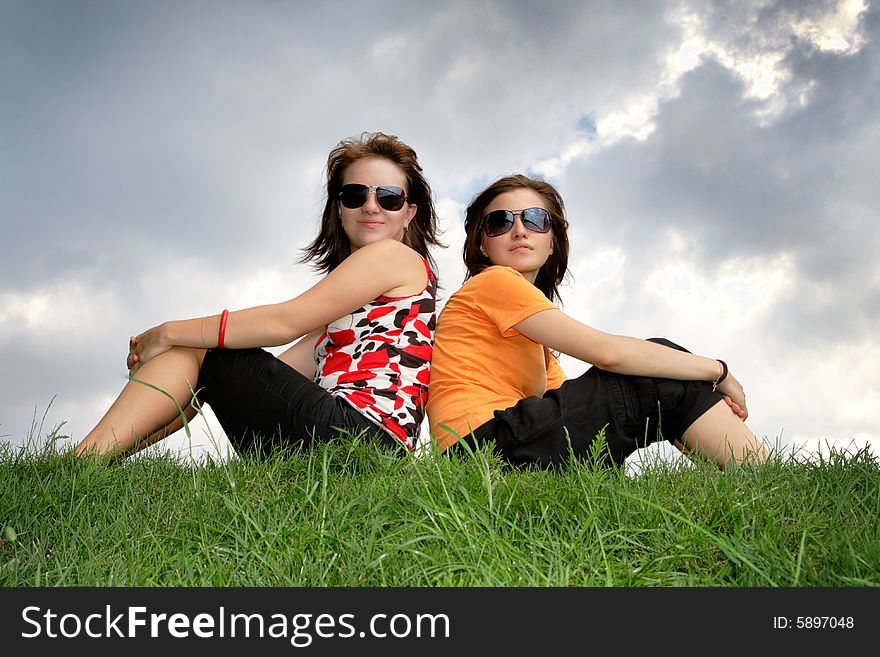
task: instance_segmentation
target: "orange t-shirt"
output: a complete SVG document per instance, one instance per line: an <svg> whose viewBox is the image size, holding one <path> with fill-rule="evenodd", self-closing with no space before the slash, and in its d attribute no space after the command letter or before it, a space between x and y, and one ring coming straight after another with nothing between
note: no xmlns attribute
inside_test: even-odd
<svg viewBox="0 0 880 657"><path fill-rule="evenodd" d="M441 449L446 449L464 435L492 419L494 410L508 409L526 396L543 396L546 390L558 387L567 379L558 362L545 347L521 334L511 327L535 313L557 308L541 291L513 268L493 265L467 281L447 302L437 321L427 407L431 435Z"/></svg>

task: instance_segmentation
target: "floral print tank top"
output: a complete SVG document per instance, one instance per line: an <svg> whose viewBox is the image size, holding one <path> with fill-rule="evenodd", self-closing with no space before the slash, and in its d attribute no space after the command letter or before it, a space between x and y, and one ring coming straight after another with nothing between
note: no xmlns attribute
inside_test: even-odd
<svg viewBox="0 0 880 657"><path fill-rule="evenodd" d="M381 296L356 311L337 320L326 326L315 347L316 372L315 381L332 395L341 397L411 450L415 448L421 428L427 397L436 318L436 279L427 261L423 258L428 277L427 287L419 294L405 297Z"/></svg>

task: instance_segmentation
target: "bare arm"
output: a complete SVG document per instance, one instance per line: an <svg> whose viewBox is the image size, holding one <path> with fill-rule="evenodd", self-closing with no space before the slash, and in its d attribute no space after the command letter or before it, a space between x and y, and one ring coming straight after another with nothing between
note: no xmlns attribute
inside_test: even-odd
<svg viewBox="0 0 880 657"><path fill-rule="evenodd" d="M231 348L246 348L284 345L363 306L381 295L395 296L415 290L427 277L420 255L396 240L383 240L365 246L353 253L322 280L301 295L280 303L253 307L229 313L225 333L225 346ZM200 348L217 347L221 314L194 319L166 322L141 334L133 341L129 364L135 363L133 370L172 346Z"/></svg>
<svg viewBox="0 0 880 657"><path fill-rule="evenodd" d="M316 369L316 364L314 358L314 346L323 331L323 328L319 328L303 337L295 344L279 355L278 358L311 380L314 380Z"/></svg>
<svg viewBox="0 0 880 657"><path fill-rule="evenodd" d="M688 380L714 381L721 375L722 367L717 360L669 348L665 346L644 340L602 332L578 321L559 310L555 309L539 312L523 320L514 326L516 330L532 340L608 371L622 374ZM730 373L718 388L722 395L728 395L746 414L745 397L741 384Z"/></svg>

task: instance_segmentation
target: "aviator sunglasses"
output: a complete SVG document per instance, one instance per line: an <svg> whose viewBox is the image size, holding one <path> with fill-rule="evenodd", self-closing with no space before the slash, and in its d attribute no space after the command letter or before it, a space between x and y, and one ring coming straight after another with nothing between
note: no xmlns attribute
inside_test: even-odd
<svg viewBox="0 0 880 657"><path fill-rule="evenodd" d="M483 218L483 226L485 234L490 237L500 236L510 231L514 224L516 216L520 216L524 227L530 232L541 233L548 233L552 224L550 214L546 209L535 207L516 212L508 210L497 210L487 213Z"/></svg>
<svg viewBox="0 0 880 657"><path fill-rule="evenodd" d="M370 192L375 192L378 206L389 211L395 211L402 208L407 199L404 191L401 187L389 185L377 186L351 183L343 185L338 197L344 207L351 209L356 209L361 207L365 204Z"/></svg>

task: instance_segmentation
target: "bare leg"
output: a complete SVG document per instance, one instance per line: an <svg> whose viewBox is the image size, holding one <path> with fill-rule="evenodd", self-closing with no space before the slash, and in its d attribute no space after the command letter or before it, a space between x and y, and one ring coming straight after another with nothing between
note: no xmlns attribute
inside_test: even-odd
<svg viewBox="0 0 880 657"><path fill-rule="evenodd" d="M690 456L694 453L699 453L712 460L722 469L732 461L738 463L745 461L756 463L764 463L768 457L766 449L741 419L732 412L726 402L720 401L695 420L685 432L681 442L674 443L683 453Z"/></svg>
<svg viewBox="0 0 880 657"><path fill-rule="evenodd" d="M174 347L152 359L138 370L135 378L152 385L170 395L174 401L161 392L137 381L129 381L99 423L77 446L75 451L77 455L87 454L101 455L113 452L131 453L169 434L163 432L181 422L177 405L187 409L198 380L199 371L206 352L202 349Z"/></svg>
<svg viewBox="0 0 880 657"><path fill-rule="evenodd" d="M139 440L135 451L153 444L173 434L184 426L184 422L179 413L177 413L173 421L164 427L154 432L148 436ZM187 422L191 422L199 412L190 404L186 406L181 405L185 415Z"/></svg>

